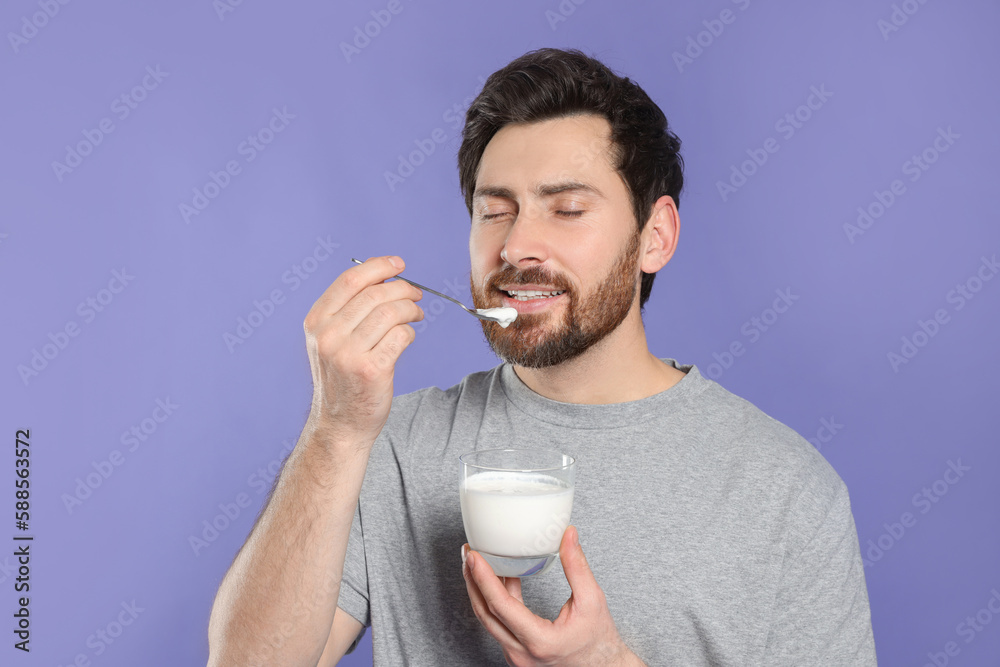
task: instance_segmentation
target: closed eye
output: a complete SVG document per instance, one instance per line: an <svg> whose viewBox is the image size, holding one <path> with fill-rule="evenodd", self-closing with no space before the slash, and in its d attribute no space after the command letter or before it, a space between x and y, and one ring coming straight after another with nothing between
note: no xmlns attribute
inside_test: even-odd
<svg viewBox="0 0 1000 667"><path fill-rule="evenodd" d="M577 217L586 212L582 210L576 210L574 211L556 211L556 213L563 216L572 217ZM505 211L501 213L489 214L484 214L479 217L484 220L489 220L497 218L507 214Z"/></svg>

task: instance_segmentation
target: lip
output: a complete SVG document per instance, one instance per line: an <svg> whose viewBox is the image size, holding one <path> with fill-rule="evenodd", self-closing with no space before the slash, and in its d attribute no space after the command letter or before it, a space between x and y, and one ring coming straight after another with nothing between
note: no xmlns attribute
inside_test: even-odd
<svg viewBox="0 0 1000 667"><path fill-rule="evenodd" d="M498 287L499 290L504 291L528 291L532 290L539 291L559 291L558 288L551 286L544 286L536 284L519 284L517 285L505 285Z"/></svg>

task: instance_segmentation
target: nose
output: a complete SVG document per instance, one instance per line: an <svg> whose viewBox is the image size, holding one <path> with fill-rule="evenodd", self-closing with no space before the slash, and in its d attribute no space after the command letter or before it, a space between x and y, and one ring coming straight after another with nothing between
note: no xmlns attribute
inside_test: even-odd
<svg viewBox="0 0 1000 667"><path fill-rule="evenodd" d="M545 231L544 217L529 207L524 207L518 214L508 231L500 256L506 262L514 266L527 266L544 263L549 257L549 247L548 236Z"/></svg>

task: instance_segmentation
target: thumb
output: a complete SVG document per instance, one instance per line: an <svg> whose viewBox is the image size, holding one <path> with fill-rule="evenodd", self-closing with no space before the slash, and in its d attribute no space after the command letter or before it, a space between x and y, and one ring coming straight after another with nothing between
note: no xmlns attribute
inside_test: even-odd
<svg viewBox="0 0 1000 667"><path fill-rule="evenodd" d="M564 533L560 547L560 557L564 572L573 594L576 598L588 597L588 591L594 589L597 584L579 542L577 527L570 525Z"/></svg>

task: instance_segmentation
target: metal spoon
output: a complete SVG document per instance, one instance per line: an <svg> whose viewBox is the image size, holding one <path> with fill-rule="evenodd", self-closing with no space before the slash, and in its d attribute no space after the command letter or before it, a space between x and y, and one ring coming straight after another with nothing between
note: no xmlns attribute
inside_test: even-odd
<svg viewBox="0 0 1000 667"><path fill-rule="evenodd" d="M397 275L392 279L398 279L408 283L419 289L427 291L438 296L454 303L458 305L470 314L482 320L497 322L501 321L499 318L481 314L474 309L470 309L458 300L410 280ZM363 262L354 258L350 260L358 264L363 264Z"/></svg>

